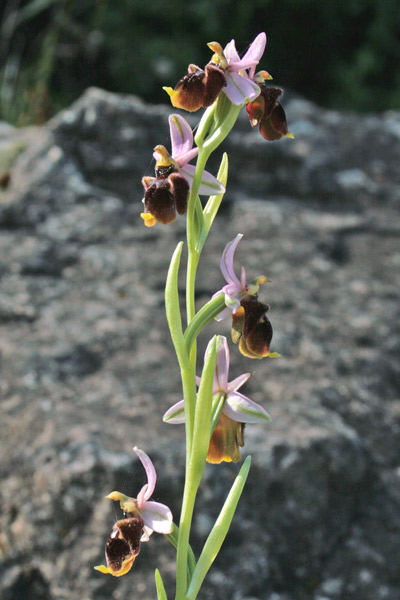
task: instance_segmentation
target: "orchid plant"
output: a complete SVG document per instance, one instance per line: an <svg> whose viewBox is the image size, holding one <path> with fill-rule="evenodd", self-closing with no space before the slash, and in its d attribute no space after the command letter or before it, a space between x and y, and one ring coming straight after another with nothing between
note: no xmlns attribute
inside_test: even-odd
<svg viewBox="0 0 400 600"><path fill-rule="evenodd" d="M114 525L106 545L106 564L95 569L119 577L130 571L144 541L148 541L153 531L166 536L177 550L175 600L194 600L226 536L249 472L251 457L245 459L199 556L195 557L190 545L190 535L196 497L206 463L239 462L244 444L244 424L268 422L270 417L264 408L239 391L249 378L249 373L240 374L229 381L230 352L227 337L216 335L209 341L204 358L201 376L197 376L197 337L211 321L232 317L231 339L245 357L256 359L279 356L278 352L271 352L272 327L267 315L269 307L258 299L260 287L269 280L261 275L249 281L243 266L238 278L234 266L234 256L243 233L226 243L219 267L226 282L199 310L195 306L196 273L203 248L224 196L228 172L228 157L224 154L216 177L205 169L208 159L233 128L241 109L245 106L252 126L258 126L262 136L270 141L293 136L288 130L284 111L278 100L283 90L264 83L272 78L267 71L255 71L266 47L266 34L260 32L241 59L232 40L223 48L217 41L207 44L214 53L204 69L191 64L186 75L173 88L165 87L174 107L192 112L205 107L194 138L191 127L181 114L171 114L169 118L171 153L162 144L154 147L155 177L143 176L144 193L142 218L146 227L173 223L178 215L186 215L187 258L186 283L186 326L180 310L178 280L183 242L179 242L172 257L165 285L166 315L181 374L183 398L165 413L164 422L171 424L185 424L186 460L185 484L179 524L174 523L170 508L150 499L155 489L156 473L152 462L143 450L134 449L146 472L148 481L139 492L136 499L114 490L107 498L119 502L124 515ZM168 600L160 572L155 570L157 600ZM204 205L199 198L209 196Z"/></svg>

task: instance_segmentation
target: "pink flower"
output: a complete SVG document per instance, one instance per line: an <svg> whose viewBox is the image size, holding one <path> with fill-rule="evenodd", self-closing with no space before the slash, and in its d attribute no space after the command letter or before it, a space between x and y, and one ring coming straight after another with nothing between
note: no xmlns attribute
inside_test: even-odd
<svg viewBox="0 0 400 600"><path fill-rule="evenodd" d="M191 127L183 117L177 114L171 114L169 118L169 122L171 142L171 155L162 144L155 147L153 156L156 160L155 177L148 176L142 177L142 183L145 189L145 194L143 201L145 210L141 215L148 227L153 226L157 222L168 224L174 221L176 217L176 212L183 215L187 209L187 202L190 188L192 184L196 166L187 164L198 154L198 148L193 148L193 135ZM198 194L203 195L211 195L223 193L225 189L219 181L208 172L204 170Z"/></svg>
<svg viewBox="0 0 400 600"><path fill-rule="evenodd" d="M211 463L230 462L236 462L242 458L238 449L244 445L244 424L263 422L270 420L267 411L249 398L238 391L243 384L249 379L250 373L243 374L228 383L230 357L227 339L223 336L218 336L216 361L213 385L213 396L222 394L224 398L223 405L219 418L211 437L210 444L206 460ZM164 415L163 420L171 424L180 424L185 422L184 407L184 401L181 400L169 409ZM199 386L201 378L196 378Z"/></svg>
<svg viewBox="0 0 400 600"><path fill-rule="evenodd" d="M234 314L238 311L242 299L248 296L257 298L259 286L267 281L266 276L260 276L254 279L252 282L248 283L246 279L246 271L242 265L240 280L237 276L234 269L234 257L237 247L244 234L238 234L234 239L227 243L222 254L220 265L221 272L227 283L223 288L214 294L213 298L224 292L226 308L217 316L216 320L221 320L227 317L230 313Z"/></svg>
<svg viewBox="0 0 400 600"><path fill-rule="evenodd" d="M136 557L140 551L140 541L148 541L153 531L163 534L171 533L173 526L173 519L171 511L166 505L149 500L154 492L156 481L156 472L152 462L145 452L135 447L134 450L145 469L148 481L141 489L136 499L115 491L105 497L120 502L121 508L124 512L124 518L115 523L106 545L106 559L107 565L96 566L95 569L118 577L123 575L130 570Z"/></svg>
<svg viewBox="0 0 400 600"><path fill-rule="evenodd" d="M220 67L224 71L226 79L226 86L222 88L224 92L232 103L236 105L246 104L254 100L260 93L260 88L257 82L253 81L255 72L255 67L259 62L264 52L267 40L266 35L263 31L256 37L243 57L241 59L238 53L233 39L226 45L224 51L218 42L212 42L207 45L215 52L210 62Z"/></svg>
<svg viewBox="0 0 400 600"><path fill-rule="evenodd" d="M232 341L239 346L240 353L249 358L277 357L281 355L275 352L270 352L270 345L273 334L271 323L266 315L269 309L269 305L259 302L258 297L259 286L267 281L266 276L260 276L247 283L245 270L242 266L240 280L236 275L233 264L235 251L243 235L239 234L228 243L223 252L220 263L221 271L227 283L223 288L214 294L213 298L222 293L224 294L226 307L215 319L219 321L232 314Z"/></svg>

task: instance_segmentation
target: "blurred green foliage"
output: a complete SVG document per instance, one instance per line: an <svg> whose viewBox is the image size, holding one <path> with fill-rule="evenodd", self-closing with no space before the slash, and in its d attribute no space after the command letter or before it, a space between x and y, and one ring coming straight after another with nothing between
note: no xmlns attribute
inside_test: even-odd
<svg viewBox="0 0 400 600"><path fill-rule="evenodd" d="M299 93L325 106L360 111L379 111L400 106L400 5L398 0L198 0L192 2L179 0L2 0L0 7L1 30L0 53L0 117L17 124L40 123L76 98L90 85L100 86L113 91L138 94L150 102L167 102L168 98L161 88L164 84L173 86L185 74L189 61L204 66L212 55L205 43L216 40L225 45L233 36L239 51L244 52L257 33L266 30L268 37L267 50L261 65L273 74L275 83Z"/></svg>

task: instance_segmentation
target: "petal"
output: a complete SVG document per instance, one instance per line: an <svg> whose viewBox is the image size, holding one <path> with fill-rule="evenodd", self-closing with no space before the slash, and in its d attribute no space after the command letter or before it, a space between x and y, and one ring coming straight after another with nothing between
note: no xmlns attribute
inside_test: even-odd
<svg viewBox="0 0 400 600"><path fill-rule="evenodd" d="M204 88L204 80L206 76L206 72L195 65L189 65L188 72L177 84L174 89L167 87L162 88L169 94L172 104L175 108L182 109L192 112L197 110L203 106Z"/></svg>
<svg viewBox="0 0 400 600"><path fill-rule="evenodd" d="M235 298L239 298L241 299L243 295L246 290L246 280L243 286L241 280L240 283L239 287L236 282L234 283L229 283L224 286L223 286L222 290L225 295L229 297Z"/></svg>
<svg viewBox="0 0 400 600"><path fill-rule="evenodd" d="M106 555L107 567L103 565L94 568L103 573L109 573L114 576L118 577L123 575L130 570L136 557L140 551L140 542L144 523L142 519L134 517L120 520L115 523L114 528L107 541L106 548Z"/></svg>
<svg viewBox="0 0 400 600"><path fill-rule="evenodd" d="M247 76L232 72L227 72L226 75L227 85L223 89L224 92L234 105L238 105L245 104L254 100L260 93L260 87Z"/></svg>
<svg viewBox="0 0 400 600"><path fill-rule="evenodd" d="M121 567L117 570L115 570L111 567L107 567L104 565L99 565L94 567L94 569L104 574L110 574L116 577L119 577L129 572L135 560L136 556L131 554L127 559L123 561Z"/></svg>
<svg viewBox="0 0 400 600"><path fill-rule="evenodd" d="M247 284L246 279L246 274L245 269L242 265L241 272L241 287L244 292L245 289Z"/></svg>
<svg viewBox="0 0 400 600"><path fill-rule="evenodd" d="M143 504L145 501L145 496L148 488L148 484L145 484L141 489L137 497L137 505L139 509L143 506Z"/></svg>
<svg viewBox="0 0 400 600"><path fill-rule="evenodd" d="M236 392L228 395L224 405L223 412L233 420L243 423L253 423L269 421L270 417L267 411L261 406L242 394Z"/></svg>
<svg viewBox="0 0 400 600"><path fill-rule="evenodd" d="M250 378L251 374L250 373L246 373L239 376L233 380L228 384L228 393L231 393L235 392Z"/></svg>
<svg viewBox="0 0 400 600"><path fill-rule="evenodd" d="M243 447L244 443L243 434L244 425L243 424L229 418L223 411L220 416L211 438L206 461L213 464L218 464L222 462L238 462L241 458L239 447Z"/></svg>
<svg viewBox="0 0 400 600"><path fill-rule="evenodd" d="M156 472L153 464L151 460L146 453L135 446L133 449L136 454L140 460L146 472L148 482L147 484L147 488L144 494L144 500L148 500L153 493L155 487L156 481ZM139 509L141 506L138 501Z"/></svg>
<svg viewBox="0 0 400 600"><path fill-rule="evenodd" d="M227 243L222 254L220 264L220 268L223 276L228 284L233 284L240 289L240 282L235 273L233 265L234 255L238 244L242 238L244 234L238 234L234 239Z"/></svg>
<svg viewBox="0 0 400 600"><path fill-rule="evenodd" d="M221 321L229 316L231 316L232 312L232 309L229 307L227 307L221 311L215 318L216 321Z"/></svg>
<svg viewBox="0 0 400 600"><path fill-rule="evenodd" d="M245 312L243 306L240 305L237 311L232 314L232 326L231 335L233 343L236 344L241 340L244 326L245 322Z"/></svg>
<svg viewBox="0 0 400 600"><path fill-rule="evenodd" d="M163 180L157 180L146 190L144 200L144 214L150 213L151 217L148 223L145 217L145 224L148 226L153 226L155 221L165 224L172 223L176 218L176 207L174 197L171 190L171 183L169 179Z"/></svg>
<svg viewBox="0 0 400 600"><path fill-rule="evenodd" d="M171 191L175 204L176 210L178 214L182 215L186 213L190 189L189 181L180 173L171 173L168 179L171 185Z"/></svg>
<svg viewBox="0 0 400 600"><path fill-rule="evenodd" d="M235 42L234 38L225 46L224 53L224 54L229 64L233 63L237 63L240 61L240 57L236 49Z"/></svg>
<svg viewBox="0 0 400 600"><path fill-rule="evenodd" d="M156 179L155 177L148 176L144 176L142 179L142 183L145 189L146 190L153 184Z"/></svg>
<svg viewBox="0 0 400 600"><path fill-rule="evenodd" d="M171 511L166 505L156 502L150 501L146 501L140 511L141 518L143 519L145 525L157 533L167 534L172 532L173 527L173 519Z"/></svg>
<svg viewBox="0 0 400 600"><path fill-rule="evenodd" d="M224 186L212 175L208 172L204 170L198 193L201 195L215 195L220 194L225 192ZM181 174L186 178L191 186L192 184L195 171L195 166L186 164L180 170Z"/></svg>
<svg viewBox="0 0 400 600"><path fill-rule="evenodd" d="M247 350L258 358L263 358L269 356L269 350L273 332L271 324L268 318L266 316L249 334L245 339L246 346Z"/></svg>
<svg viewBox="0 0 400 600"><path fill-rule="evenodd" d="M143 532L141 537L140 540L142 542L148 542L153 532L153 530L145 525L143 528Z"/></svg>
<svg viewBox="0 0 400 600"><path fill-rule="evenodd" d="M181 424L185 422L184 403L184 399L175 404L167 410L163 417L163 421L172 424Z"/></svg>
<svg viewBox="0 0 400 600"><path fill-rule="evenodd" d="M188 122L180 115L176 114L173 114L168 117L170 132L172 156L177 162L181 156L193 149L193 135L192 130Z"/></svg>
<svg viewBox="0 0 400 600"><path fill-rule="evenodd" d="M179 168L183 167L194 158L197 156L198 152L198 148L196 147L188 151L180 154L180 155L176 157L176 161L179 167Z"/></svg>
<svg viewBox="0 0 400 600"><path fill-rule="evenodd" d="M248 68L254 65L258 64L264 52L267 40L265 32L262 32L255 38L250 47L240 61L241 65L241 69Z"/></svg>

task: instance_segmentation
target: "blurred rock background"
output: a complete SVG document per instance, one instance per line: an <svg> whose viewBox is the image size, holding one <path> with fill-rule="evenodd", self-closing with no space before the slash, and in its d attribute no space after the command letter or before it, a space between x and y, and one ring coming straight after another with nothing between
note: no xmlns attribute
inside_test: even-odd
<svg viewBox="0 0 400 600"><path fill-rule="evenodd" d="M303 99L290 76L303 52L272 29L290 22L308 41L316 70L322 50L334 57L337 46L318 30L314 3L308 3L304 28L292 2L272 3L232 3L232 18L240 8L233 33L216 31L226 23L223 14L200 2L179 14L174 3L158 11L159 20L130 21L108 3L8 2L1 7L30 19L25 30L37 42L19 64L20 78L53 24L59 23L59 40L69 32L64 14L88 29L84 16L103 7L108 27L125 17L137 61L152 43L161 42L164 56L170 51L191 60L203 64L209 57L200 53L204 41L234 37L248 41L261 29L256 17L275 6L276 20L271 21L266 67L292 89L282 99L295 139L267 144L242 115L223 148L230 157L229 187L206 247L199 273L198 306L224 284L217 265L224 245L240 231L246 234L237 252L237 266L244 264L250 277L265 273L272 281L263 288L259 298L271 305L270 317L274 328L273 348L283 355L278 360L250 361L232 348L232 377L248 370L253 374L243 391L270 411L273 421L266 426L247 426L244 453L254 456L249 479L231 530L199 597L206 599L261 600L395 600L400 598L400 403L399 398L400 170L400 113L393 110L396 86L387 79L388 93L371 95L387 104L352 107L385 111L363 114L338 112ZM158 142L168 145L167 106L93 87L47 123L47 118L92 82L113 89L106 81L89 81L81 88L63 79L61 102L52 83L43 96L33 93L39 112L21 106L25 94L15 92L7 120L0 124L0 354L1 439L0 590L1 600L154 599L154 569L158 565L173 597L174 550L158 535L145 544L130 575L117 579L94 572L93 566L103 561L104 544L119 513L103 496L114 488L135 495L144 481L144 471L130 449L136 443L152 456L159 476L154 499L168 503L178 518L183 481L184 429L161 424L162 413L181 397L179 376L165 322L162 292L170 257L178 241L184 237L184 220L180 217L173 226L145 229L140 218L141 175L153 173L152 149ZM193 530L193 546L200 549L238 470L238 464L207 467ZM368 39L367 16L378 28L378 4L366 1L334 5L359 17L355 38ZM142 84L154 85L154 72L148 59L124 89L146 95ZM198 11L195 34L182 50L177 32L192 11ZM71 73L57 53L49 83ZM119 25L111 37L116 44L125 44L126 61L130 43ZM229 323L210 324L207 333L229 334ZM398 51L387 28L388 53ZM239 29L246 14L256 28ZM123 10L139 10L138 3L126 2ZM157 86L176 81L175 70L168 80L157 81ZM82 60L82 70L91 75L96 72ZM334 71L320 67L319 73L333 77ZM168 12L170 30L160 24ZM220 155L209 166L215 173ZM200 356L208 340L200 339ZM335 103L321 95L318 102ZM313 72L309 69L311 98Z"/></svg>

